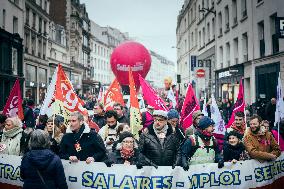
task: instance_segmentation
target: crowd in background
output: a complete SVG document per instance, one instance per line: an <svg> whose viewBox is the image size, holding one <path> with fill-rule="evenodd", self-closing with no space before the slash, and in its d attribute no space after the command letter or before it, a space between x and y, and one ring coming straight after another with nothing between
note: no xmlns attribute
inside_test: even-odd
<svg viewBox="0 0 284 189"><path fill-rule="evenodd" d="M88 164L95 162L104 162L108 167L113 164L136 165L139 170L144 166L173 166L180 166L187 171L192 164L215 163L220 168L224 166L224 162L235 162L250 159L256 159L260 161L273 161L280 156L281 150L275 136L272 131L277 130L274 126L275 98L265 105L258 101L254 104L246 108L246 115L242 112L237 112L232 126L226 130L225 137L219 138L214 134L214 122L210 117L210 99L206 104L208 115L207 117L200 111L193 112L193 125L184 130L180 123L180 114L183 98L179 98L177 102L177 108L168 111L156 110L148 104L146 110L142 114L142 123L143 127L140 131L139 136L134 136L131 132L131 128L129 124L129 113L127 108L118 103L114 104L112 110L105 111L103 105L99 103L95 97L91 96L84 99L86 108L93 111L93 116L84 116L78 112L72 113L69 120L69 125L65 125L65 119L58 115L49 117L45 115L39 115L39 110L31 99L24 104L24 121L16 117L10 118L0 114L0 154L19 155L23 156L21 167L21 176L24 181L24 188L67 188L63 167L60 158L73 162L84 161ZM227 124L232 112L232 105L230 101L218 99L217 103L224 119ZM284 140L284 120L280 121L280 137ZM203 100L201 99L199 107L203 107Z"/></svg>

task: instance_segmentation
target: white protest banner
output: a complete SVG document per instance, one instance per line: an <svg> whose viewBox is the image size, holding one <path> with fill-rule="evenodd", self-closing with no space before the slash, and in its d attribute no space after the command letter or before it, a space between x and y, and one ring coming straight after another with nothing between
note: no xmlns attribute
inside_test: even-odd
<svg viewBox="0 0 284 189"><path fill-rule="evenodd" d="M86 189L90 188L115 189L174 189L197 189L201 188L226 189L231 189L235 188L239 189L256 188L261 189L276 188L278 189L283 188L284 180L284 152L276 161L261 163L255 160L240 161L235 164L230 162L226 163L224 167L220 169L217 168L217 164L212 163L208 164L194 165L190 166L189 171L185 172L181 167L172 168L167 166L155 168L153 167L144 167L138 171L135 166L117 165L113 165L110 169L103 163L93 163L88 165L84 162L72 163L70 165L69 161L62 160L69 189L77 189L81 188ZM20 175L20 170L21 156L1 155L0 160L0 189L11 188L16 188L23 185Z"/></svg>

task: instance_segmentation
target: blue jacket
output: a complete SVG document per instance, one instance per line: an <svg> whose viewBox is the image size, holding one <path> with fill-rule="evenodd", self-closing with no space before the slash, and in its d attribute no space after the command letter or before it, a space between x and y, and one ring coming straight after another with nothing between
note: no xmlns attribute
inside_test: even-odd
<svg viewBox="0 0 284 189"><path fill-rule="evenodd" d="M23 189L60 189L66 189L68 188L62 163L59 157L52 152L51 150L47 149L40 149L36 150L32 150L26 153L23 157L21 164L21 176L24 182ZM44 185L37 171L37 169L42 176L46 185Z"/></svg>

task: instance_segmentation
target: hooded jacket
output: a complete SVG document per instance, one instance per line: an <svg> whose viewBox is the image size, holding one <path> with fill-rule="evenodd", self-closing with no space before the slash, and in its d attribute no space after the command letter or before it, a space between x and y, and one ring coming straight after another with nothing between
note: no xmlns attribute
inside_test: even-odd
<svg viewBox="0 0 284 189"><path fill-rule="evenodd" d="M80 161L84 161L89 157L93 157L97 163L103 161L106 157L106 150L103 142L101 137L96 133L91 131L89 127L88 126L83 124L81 127L80 131L77 133L73 133L70 128L67 128L66 133L63 137L60 144L60 153L59 153L61 158L64 159L68 160L70 156L76 156ZM79 143L81 147L81 150L77 152L75 148L76 140L76 136L79 136L77 135L81 136L79 140Z"/></svg>
<svg viewBox="0 0 284 189"><path fill-rule="evenodd" d="M20 169L21 177L24 182L23 189L40 189L38 188L44 189L48 188L49 189L67 189L68 187L66 182L66 178L64 172L63 166L60 158L48 149L39 149L35 150L31 150L24 155L22 160ZM45 183L45 186L39 175L40 174L42 176Z"/></svg>
<svg viewBox="0 0 284 189"><path fill-rule="evenodd" d="M167 130L166 137L164 140L163 145L160 142L157 136L154 131L153 126L153 124L148 127L148 133L145 133L141 134L139 142L139 147L140 155L143 157L140 157L142 161L146 161L144 163L145 165L162 166L171 166L175 164L178 151L180 142L179 143L179 139L177 136L173 131L171 126L169 126Z"/></svg>

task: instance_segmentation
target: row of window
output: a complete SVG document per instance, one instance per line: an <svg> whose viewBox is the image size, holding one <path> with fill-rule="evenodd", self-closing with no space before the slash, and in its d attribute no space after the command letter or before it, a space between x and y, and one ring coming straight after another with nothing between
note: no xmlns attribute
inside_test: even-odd
<svg viewBox="0 0 284 189"><path fill-rule="evenodd" d="M26 13L25 17L26 23L27 25L32 27L33 29L39 31L37 32L42 33L46 34L47 30L47 21L45 20L34 12L29 10L31 9L28 7L26 7ZM32 14L32 25L30 25L30 18ZM37 26L36 24L37 21Z"/></svg>
<svg viewBox="0 0 284 189"><path fill-rule="evenodd" d="M95 42L93 49L94 53L101 56L106 57L108 58L110 55L109 50L103 47L104 46L97 45Z"/></svg>
<svg viewBox="0 0 284 189"><path fill-rule="evenodd" d="M30 30L25 30L24 38L25 52L28 53L33 54L31 55L37 56L44 59L46 58L46 45L47 47L46 39L45 39L42 37L37 37L37 35L33 34L32 35Z"/></svg>
<svg viewBox="0 0 284 189"><path fill-rule="evenodd" d="M109 70L109 66L108 65L110 64L108 63L110 62L99 59L94 58L94 63L95 69L102 70Z"/></svg>

